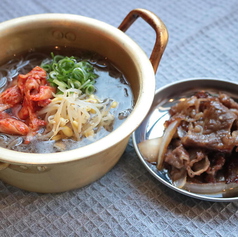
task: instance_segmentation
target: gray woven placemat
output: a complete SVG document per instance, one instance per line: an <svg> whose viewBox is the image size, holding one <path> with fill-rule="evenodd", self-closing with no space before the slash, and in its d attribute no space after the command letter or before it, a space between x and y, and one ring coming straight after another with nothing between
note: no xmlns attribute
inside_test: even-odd
<svg viewBox="0 0 238 237"><path fill-rule="evenodd" d="M124 154L118 163L112 170L99 180L83 188L59 194L40 194L27 192L0 182L0 236L104 236L238 236L237 214L238 202L226 203L216 203L198 200L185 196L167 188L148 173L140 162L130 141ZM78 14L98 19L117 27L128 12L135 8L146 8L156 13L165 23L169 31L170 37L169 42L156 75L156 87L158 88L171 82L193 77L209 77L222 78L237 82L238 68L238 0L225 1L217 0L203 1L183 0L179 1L173 0L168 1L146 0L141 1L111 0L98 1L94 0L85 1L79 0L58 1L22 0L1 0L0 6L0 22L20 16L48 12L57 12ZM127 32L145 51L149 56L154 40L154 32L148 28L141 19Z"/></svg>

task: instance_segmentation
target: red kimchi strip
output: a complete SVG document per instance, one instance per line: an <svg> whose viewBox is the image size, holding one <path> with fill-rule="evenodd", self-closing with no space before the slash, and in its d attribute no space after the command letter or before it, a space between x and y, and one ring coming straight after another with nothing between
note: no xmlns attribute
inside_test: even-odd
<svg viewBox="0 0 238 237"><path fill-rule="evenodd" d="M54 88L48 85L46 78L46 74L45 70L37 66L28 73L24 75L20 74L17 78L17 84L14 86L9 88L0 94L0 132L16 135L28 135L24 143L29 143L31 139L31 136L33 136L41 126L46 126L45 121L38 118L36 114L41 108L47 105L51 102L52 93L54 90ZM11 111L5 111L10 109L11 107Z"/></svg>

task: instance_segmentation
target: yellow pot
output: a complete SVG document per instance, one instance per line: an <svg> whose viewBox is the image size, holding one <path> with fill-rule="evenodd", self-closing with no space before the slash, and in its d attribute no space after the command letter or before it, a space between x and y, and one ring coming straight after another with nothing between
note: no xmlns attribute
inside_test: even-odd
<svg viewBox="0 0 238 237"><path fill-rule="evenodd" d="M32 48L36 49L48 46L67 46L94 51L110 59L123 73L131 85L135 102L134 108L132 112L122 125L105 137L89 145L76 149L64 152L44 154L35 154L12 151L4 148L0 148L0 179L4 182L22 189L30 191L46 193L60 192L85 186L101 177L111 169L117 162L123 153L126 147L131 134L138 127L145 117L151 106L154 97L155 85L155 73L162 55L167 43L168 35L166 28L162 21L154 14L148 10L140 9L135 9L128 14L118 28L109 25L103 22L93 19L81 16L68 14L42 14L23 17L4 22L0 24L0 43L1 47L0 56L0 64L2 64L10 59L14 55L18 55ZM154 29L156 36L156 40L149 60L145 53L142 50L133 40L124 33L139 16L143 19Z"/></svg>

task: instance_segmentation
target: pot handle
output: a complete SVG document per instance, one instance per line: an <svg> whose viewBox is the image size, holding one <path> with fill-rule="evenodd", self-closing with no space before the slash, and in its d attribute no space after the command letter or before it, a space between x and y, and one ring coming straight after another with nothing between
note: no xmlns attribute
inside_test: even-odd
<svg viewBox="0 0 238 237"><path fill-rule="evenodd" d="M124 32L140 17L144 20L155 30L156 36L154 47L150 56L150 61L153 67L155 73L156 73L158 66L168 41L168 32L166 27L160 18L150 11L145 9L143 9L137 8L139 9L135 9L128 13L128 14L124 19L118 28L119 29Z"/></svg>

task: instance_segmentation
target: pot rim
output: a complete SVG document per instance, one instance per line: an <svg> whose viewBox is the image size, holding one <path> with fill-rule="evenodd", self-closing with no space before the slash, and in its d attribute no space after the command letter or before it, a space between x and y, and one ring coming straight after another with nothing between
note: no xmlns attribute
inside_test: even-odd
<svg viewBox="0 0 238 237"><path fill-rule="evenodd" d="M132 134L133 131L138 127L145 117L149 110L154 98L155 86L155 76L153 68L145 52L140 48L138 44L122 31L117 28L99 20L83 16L63 13L45 13L43 14L38 14L19 17L0 23L0 31L7 30L18 25L24 24L28 21L35 22L47 20L48 21L54 20L63 21L71 21L95 27L114 38L118 43L123 45L128 54L133 56L134 61L143 81L138 98L131 113L125 121L117 128L108 135L93 143L82 147L67 151L52 153L28 153L15 151L0 147L0 155L1 153L0 161L13 164L20 164L37 165L61 163L73 161L86 158L96 154L113 146Z"/></svg>

